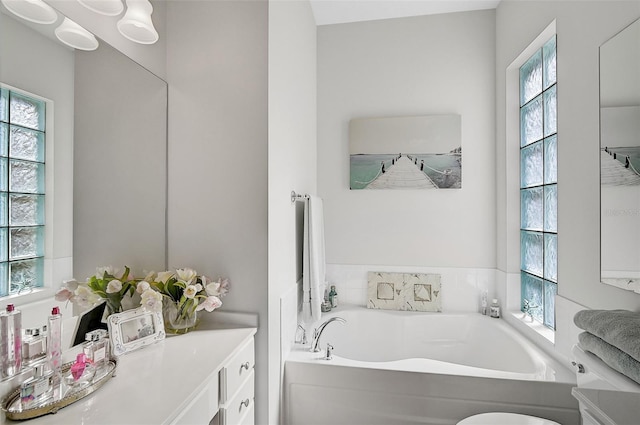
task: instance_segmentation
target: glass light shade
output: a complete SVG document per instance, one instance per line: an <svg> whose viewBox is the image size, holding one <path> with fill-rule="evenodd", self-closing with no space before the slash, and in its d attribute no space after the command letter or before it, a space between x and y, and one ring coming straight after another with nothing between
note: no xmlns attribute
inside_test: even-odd
<svg viewBox="0 0 640 425"><path fill-rule="evenodd" d="M58 19L58 15L54 9L41 0L1 0L3 5L11 12L17 16L31 22L42 24L52 24Z"/></svg>
<svg viewBox="0 0 640 425"><path fill-rule="evenodd" d="M88 9L99 14L107 16L117 16L124 10L124 6L121 0L78 0L78 2Z"/></svg>
<svg viewBox="0 0 640 425"><path fill-rule="evenodd" d="M55 30L55 34L60 41L69 46L81 50L90 51L98 48L99 44L94 35L76 23L66 17L62 24Z"/></svg>
<svg viewBox="0 0 640 425"><path fill-rule="evenodd" d="M125 14L117 23L117 27L121 34L128 39L137 43L144 44L153 44L158 40L159 36L153 25L151 15L153 11L153 7L148 0L126 0L127 8Z"/></svg>

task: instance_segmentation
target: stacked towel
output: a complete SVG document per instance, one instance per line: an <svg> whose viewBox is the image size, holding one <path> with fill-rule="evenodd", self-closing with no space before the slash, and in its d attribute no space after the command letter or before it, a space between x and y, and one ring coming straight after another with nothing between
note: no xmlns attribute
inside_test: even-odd
<svg viewBox="0 0 640 425"><path fill-rule="evenodd" d="M638 383L640 383L640 363L630 356L617 348L609 344L593 334L587 332L583 332L578 335L579 344L584 350L592 353L598 357L610 367L628 377Z"/></svg>
<svg viewBox="0 0 640 425"><path fill-rule="evenodd" d="M574 318L574 324L585 331L579 335L579 343L584 349L593 353L615 370L640 383L640 313L623 310L585 310L577 312Z"/></svg>

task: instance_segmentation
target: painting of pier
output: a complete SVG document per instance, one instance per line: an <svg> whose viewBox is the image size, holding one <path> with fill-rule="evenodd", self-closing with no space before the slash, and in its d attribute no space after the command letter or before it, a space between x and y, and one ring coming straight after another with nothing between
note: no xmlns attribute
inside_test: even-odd
<svg viewBox="0 0 640 425"><path fill-rule="evenodd" d="M461 115L449 114L405 117L365 118L351 119L349 127L350 174L350 189L450 189L461 188L462 176Z"/></svg>

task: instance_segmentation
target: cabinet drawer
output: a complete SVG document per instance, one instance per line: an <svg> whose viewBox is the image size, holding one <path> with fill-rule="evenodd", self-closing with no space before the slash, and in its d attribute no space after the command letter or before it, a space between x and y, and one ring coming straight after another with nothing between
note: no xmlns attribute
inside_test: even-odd
<svg viewBox="0 0 640 425"><path fill-rule="evenodd" d="M208 423L214 416L218 410L218 384L217 380L213 380L209 383L208 383L201 393L194 398L172 423L174 425L188 425L198 423Z"/></svg>
<svg viewBox="0 0 640 425"><path fill-rule="evenodd" d="M221 374L220 402L224 403L234 397L240 387L247 378L253 371L255 363L254 345L254 341L252 338L247 345L243 347L239 353L222 369Z"/></svg>
<svg viewBox="0 0 640 425"><path fill-rule="evenodd" d="M250 374L245 382L237 392L233 398L225 404L224 408L221 409L222 417L222 425L238 425L253 424L254 399L254 373L252 369Z"/></svg>

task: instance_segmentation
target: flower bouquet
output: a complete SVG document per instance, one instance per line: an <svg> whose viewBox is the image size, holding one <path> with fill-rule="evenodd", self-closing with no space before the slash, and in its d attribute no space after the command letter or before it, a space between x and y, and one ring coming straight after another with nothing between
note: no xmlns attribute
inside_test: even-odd
<svg viewBox="0 0 640 425"><path fill-rule="evenodd" d="M149 303L155 304L156 300L145 296L151 290L161 295L163 299L163 313L165 324L165 331L169 333L185 333L197 326L197 312L203 310L211 312L222 305L221 297L227 294L229 286L228 278L213 281L206 276L197 274L195 270L187 268L173 270L166 271L150 276L138 284L138 289L142 294L142 304L148 306Z"/></svg>
<svg viewBox="0 0 640 425"><path fill-rule="evenodd" d="M105 316L123 311L123 300L133 297L136 293L140 295L140 305L151 311L162 311L165 323L165 331L169 333L186 333L197 325L197 312L203 310L211 312L222 305L221 298L225 296L229 289L229 279L223 278L214 281L190 268L177 269L158 273L151 272L141 279L136 279L126 265L122 274L110 266L97 268L96 274L83 283L73 280L65 281L54 297L59 301L71 301L84 311L102 302L106 302Z"/></svg>
<svg viewBox="0 0 640 425"><path fill-rule="evenodd" d="M129 268L125 266L124 272L121 275L119 271L110 266L106 267L97 267L95 275L88 278L86 282L80 283L73 279L63 282L64 285L56 292L55 299L59 301L71 301L83 310L88 309L102 302L106 302L106 308L105 317L111 314L123 311L122 303L126 296L131 297L136 289L137 282Z"/></svg>

